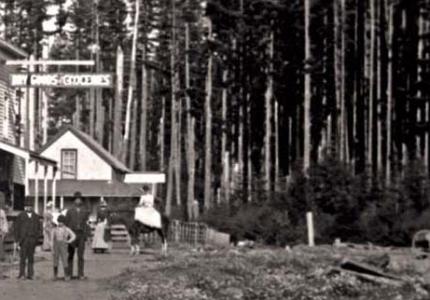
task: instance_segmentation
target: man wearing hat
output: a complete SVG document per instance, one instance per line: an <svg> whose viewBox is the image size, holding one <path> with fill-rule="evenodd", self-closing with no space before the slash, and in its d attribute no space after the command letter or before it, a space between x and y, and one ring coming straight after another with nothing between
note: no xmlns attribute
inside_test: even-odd
<svg viewBox="0 0 430 300"><path fill-rule="evenodd" d="M75 250L77 250L78 263L78 279L84 279L84 261L85 243L90 231L89 224L88 226L89 212L82 206L82 194L79 192L75 192L74 195L75 200L72 208L67 210L65 224L75 233L76 237L75 241L68 246L68 261L70 276L74 275L73 274L73 262L74 258Z"/></svg>
<svg viewBox="0 0 430 300"><path fill-rule="evenodd" d="M19 214L14 224L14 230L15 240L18 244L20 249L20 258L19 273L18 278L25 278L25 269L27 264L27 279L33 279L34 273L34 266L33 268L35 248L37 244L38 239L42 233L42 228L41 223L39 217L33 210L33 203L30 199L26 199L24 209L24 211Z"/></svg>

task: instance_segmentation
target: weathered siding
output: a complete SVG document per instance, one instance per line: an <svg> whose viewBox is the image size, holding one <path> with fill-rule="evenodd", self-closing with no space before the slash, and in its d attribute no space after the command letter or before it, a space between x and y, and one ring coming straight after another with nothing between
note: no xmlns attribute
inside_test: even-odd
<svg viewBox="0 0 430 300"><path fill-rule="evenodd" d="M16 116L15 115L15 107L17 107L18 103L16 103L15 94L14 90L8 87L7 82L0 80L0 139L8 142L14 144L16 143L15 127L14 124Z"/></svg>
<svg viewBox="0 0 430 300"><path fill-rule="evenodd" d="M24 185L25 183L25 160L19 157L15 156L14 158L13 167L13 182L15 183Z"/></svg>
<svg viewBox="0 0 430 300"><path fill-rule="evenodd" d="M10 74L13 73L19 72L18 66L6 66L4 61L10 60L19 59L17 53L14 57L9 52L4 50L0 48L0 61L3 63L0 63L0 140L6 141L13 144L17 144L16 136L15 131L15 125L16 116L19 112L19 100L16 96L16 89L10 86Z"/></svg>
<svg viewBox="0 0 430 300"><path fill-rule="evenodd" d="M7 66L2 62L0 65L0 140L13 144L18 144L15 127L16 116L19 112L19 106L18 99L16 97L16 89L10 87L10 74L18 71L17 67L13 67ZM14 156L13 165L13 182L20 184L24 184L25 160ZM2 61L5 61L11 59L16 59L16 57L12 57L7 53L0 49L0 57Z"/></svg>

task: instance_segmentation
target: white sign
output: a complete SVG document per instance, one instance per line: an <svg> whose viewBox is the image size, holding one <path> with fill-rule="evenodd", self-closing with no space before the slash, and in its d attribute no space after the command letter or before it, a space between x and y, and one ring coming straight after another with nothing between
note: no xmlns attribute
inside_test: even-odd
<svg viewBox="0 0 430 300"><path fill-rule="evenodd" d="M146 183L165 183L166 179L166 177L164 173L154 172L146 172L142 173L131 173L125 174L124 182L127 183L141 184Z"/></svg>
<svg viewBox="0 0 430 300"><path fill-rule="evenodd" d="M42 65L79 65L94 66L95 64L94 60L8 60L7 62L6 60L6 65L19 65L23 66L23 65L27 66Z"/></svg>
<svg viewBox="0 0 430 300"><path fill-rule="evenodd" d="M13 87L44 87L67 88L86 88L91 87L110 88L113 84L112 74L106 73L98 73L96 74L88 73L32 73L28 74L24 73L19 73L15 74L11 74L10 80Z"/></svg>

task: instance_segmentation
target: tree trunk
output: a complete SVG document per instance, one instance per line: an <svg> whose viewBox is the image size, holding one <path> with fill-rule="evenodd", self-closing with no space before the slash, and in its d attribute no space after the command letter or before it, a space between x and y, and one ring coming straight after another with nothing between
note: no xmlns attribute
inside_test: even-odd
<svg viewBox="0 0 430 300"><path fill-rule="evenodd" d="M139 4L140 1L136 1L135 8L135 13L133 33L133 37L131 54L131 58L128 90L127 101L126 113L125 124L125 130L123 140L123 149L124 147L123 156L123 161L125 161L128 153L129 142L130 136L130 125L131 113L133 98L133 91L136 79L135 76L135 71L136 53L138 32L139 18L140 11Z"/></svg>
<svg viewBox="0 0 430 300"><path fill-rule="evenodd" d="M429 143L428 139L429 131L430 130L425 130L425 131L422 138L423 138L423 157L425 162L426 170L430 175L429 166L429 147L428 149ZM425 10L423 9L421 13L421 17L423 21L422 26L422 33L429 32L430 24L426 22L424 14L425 14ZM426 102L426 103L423 108L423 116L425 124L429 124L429 102ZM424 60L428 61L430 56L429 56L428 52L424 52L422 55ZM429 68L424 66L423 65L422 69L425 74L429 74ZM430 44L429 42L430 40L427 38L424 44L424 47L429 46ZM423 94L425 97L429 97L430 93L427 92Z"/></svg>
<svg viewBox="0 0 430 300"><path fill-rule="evenodd" d="M421 37L418 42L417 57L420 62L425 59L425 54L423 53L425 40L422 36L425 34L424 23L425 22L422 13L419 13L418 24L418 36ZM424 159L424 164L427 168L427 162L424 158L423 154L425 149L425 135L419 133L416 137L417 150L416 157L419 159ZM417 123L421 124L426 121L425 110L425 104L423 109L421 105L417 107ZM425 67L422 63L417 65L417 83L423 82L422 74L425 74ZM416 95L418 100L419 100L426 96L424 95L424 91L418 89Z"/></svg>
<svg viewBox="0 0 430 300"><path fill-rule="evenodd" d="M345 0L337 0L335 6L335 28L336 52L335 56L336 62L335 75L336 85L336 95L337 111L339 112L337 123L339 135L337 144L338 148L340 161L344 162L348 162L347 153L347 140L346 136L347 132L346 128L347 124L345 100L345 61L344 57L345 49L345 26L346 22L345 17Z"/></svg>
<svg viewBox="0 0 430 300"><path fill-rule="evenodd" d="M94 88L90 88L89 92L89 96L90 115L89 130L89 134L93 139L95 136L95 92Z"/></svg>
<svg viewBox="0 0 430 300"><path fill-rule="evenodd" d="M147 157L146 159L147 147L147 111L149 94L148 81L148 74L146 64L146 48L144 47L142 54L143 59L142 68L142 90L141 105L140 128L139 142L140 158L140 171L146 171L147 167L146 166Z"/></svg>
<svg viewBox="0 0 430 300"><path fill-rule="evenodd" d="M176 59L176 49L177 45L176 38L176 9L175 0L171 0L172 10L171 42L170 57L170 64L171 86L171 130L169 167L168 170L168 180L166 202L166 214L171 215L173 187L175 172L175 168L177 165L177 149L178 151L177 142L178 135L177 132L177 102L176 95L178 88L177 72Z"/></svg>
<svg viewBox="0 0 430 300"><path fill-rule="evenodd" d="M211 204L212 194L211 183L212 179L211 175L212 169L212 107L211 109L212 101L212 74L213 56L211 52L209 52L209 55L207 67L207 72L205 86L206 97L205 98L205 154L204 189L204 207L206 211L210 208ZM211 21L212 20L208 19L209 25L208 39L211 40L212 38L212 26Z"/></svg>
<svg viewBox="0 0 430 300"><path fill-rule="evenodd" d="M377 155L376 166L377 174L381 174L383 170L383 143L382 145L383 125L382 119L383 111L383 105L384 99L382 94L383 92L383 78L382 71L383 51L384 51L383 47L382 38L384 34L384 28L381 15L383 11L382 9L383 1L375 2L375 9L377 9L377 15L375 19L379 20L377 28L375 28L376 34L379 30L379 38L377 33L376 41L375 40L376 46L376 93L377 105L376 103L377 111L376 121L377 127Z"/></svg>
<svg viewBox="0 0 430 300"><path fill-rule="evenodd" d="M190 220L193 216L193 212L195 196L195 148L194 125L195 121L191 113L190 85L190 58L189 54L190 46L190 31L189 24L187 21L185 24L185 86L186 94L185 92L186 118L187 139L186 146L187 170L188 174L187 187L187 218Z"/></svg>
<svg viewBox="0 0 430 300"><path fill-rule="evenodd" d="M161 171L165 171L165 159L164 161L165 153L165 144L164 140L165 130L166 107L165 102L166 104L166 97L163 95L161 98L162 103L161 108L161 117L159 123L159 144L160 150L159 163L159 167Z"/></svg>
<svg viewBox="0 0 430 300"><path fill-rule="evenodd" d="M370 46L369 53L369 60L366 65L368 69L367 72L368 76L369 88L369 100L368 107L369 111L368 118L368 138L367 145L368 143L367 152L368 164L373 171L374 154L373 150L374 140L374 125L373 127L374 111L375 93L374 70L375 60L374 62L375 52L375 17L374 0L369 0L369 12L370 14L368 22L369 26L368 30L370 34L370 40L368 46Z"/></svg>
<svg viewBox="0 0 430 300"><path fill-rule="evenodd" d="M81 128L81 105L80 101L81 101L79 94L75 95L75 116L74 125L79 131ZM78 38L77 43L77 48L75 51L75 56L76 60L79 60L80 59L79 54L80 42L80 38ZM76 66L75 71L77 73L79 73L79 66Z"/></svg>
<svg viewBox="0 0 430 300"><path fill-rule="evenodd" d="M175 179L176 203L178 206L181 205L181 173L182 151L182 102L180 97L178 97L177 102L178 100L177 109L177 128L176 132L177 136L176 151L176 158L175 175ZM179 90L179 83L177 79L177 84Z"/></svg>
<svg viewBox="0 0 430 300"><path fill-rule="evenodd" d="M274 154L275 158L274 159L275 163L274 178L275 183L274 184L275 188L275 192L279 190L279 176L280 178L279 165L279 106L278 101L275 100L274 111L274 117L275 137L275 149ZM287 117L287 121L288 123L288 119Z"/></svg>
<svg viewBox="0 0 430 300"><path fill-rule="evenodd" d="M195 133L194 135L195 127L195 118L191 117L190 126L190 130L189 128L191 134L187 137L188 139L189 146L194 148L186 154L188 154L188 173L187 196L188 194L187 203L187 212L189 220L195 214L193 214L195 202L195 160L196 160L194 147L195 143Z"/></svg>
<svg viewBox="0 0 430 300"><path fill-rule="evenodd" d="M135 170L136 160L136 152L137 132L137 117L138 113L137 108L138 108L137 103L137 99L134 99L132 105L132 110L131 115L132 113L131 122L131 134L129 153L129 167L131 170Z"/></svg>
<svg viewBox="0 0 430 300"><path fill-rule="evenodd" d="M350 155L348 139L348 120L346 100L346 62L345 58L346 46L346 5L345 0L340 0L340 10L341 26L340 30L341 40L340 59L341 67L340 73L342 74L341 79L341 105L340 116L341 120L340 129L341 139L340 137L341 145L341 155L344 161L350 163Z"/></svg>
<svg viewBox="0 0 430 300"><path fill-rule="evenodd" d="M362 1L357 1L357 11L356 30L357 34L356 39L356 60L357 66L355 69L355 108L356 112L355 117L355 123L356 133L355 137L356 141L355 150L355 157L356 163L355 168L357 173L361 173L365 170L366 158L365 156L366 152L366 115L365 111L366 105L365 83L365 77L364 79L366 58L365 43L366 39L365 38L365 3Z"/></svg>
<svg viewBox="0 0 430 300"><path fill-rule="evenodd" d="M311 145L311 99L312 95L311 86L311 72L309 66L311 59L311 51L310 28L310 15L311 5L310 0L304 0L305 36L305 61L304 84L304 141L303 164L303 168L304 172L307 172L310 165Z"/></svg>
<svg viewBox="0 0 430 300"><path fill-rule="evenodd" d="M269 62L269 66L267 69L267 85L265 95L265 149L264 154L265 164L265 173L264 171L265 179L265 190L270 191L272 184L271 180L272 160L271 154L272 148L272 113L273 83L273 67L274 45L274 34L273 29L270 33L269 52L268 50Z"/></svg>
<svg viewBox="0 0 430 300"><path fill-rule="evenodd" d="M392 62L393 56L393 32L394 28L393 24L394 20L394 7L389 0L386 0L387 5L388 23L388 38L387 36L388 44L388 60L387 89L386 93L387 95L387 104L386 125L387 129L386 146L387 151L386 156L387 158L385 174L386 178L386 183L388 186L391 182L392 177L391 173L392 145L392 112L393 94L392 90L393 72L393 66Z"/></svg>
<svg viewBox="0 0 430 300"><path fill-rule="evenodd" d="M122 106L123 84L124 58L123 52L120 46L117 47L116 64L116 74L115 97L114 109L113 124L113 132L112 147L114 156L118 158L121 157L122 133Z"/></svg>
<svg viewBox="0 0 430 300"><path fill-rule="evenodd" d="M227 87L228 73L228 69L224 69L222 75L222 87L223 85L222 92L222 121L221 119L222 126L221 149L222 178L221 181L221 198L225 203L229 203L228 184L229 186L229 166L227 148L227 102L228 92Z"/></svg>
<svg viewBox="0 0 430 300"><path fill-rule="evenodd" d="M104 123L104 113L103 104L102 89L96 87L95 91L96 107L96 116L95 114L96 122L96 140L103 146L103 139L104 133L103 135ZM95 9L96 15L95 33L96 35L95 39L96 43L96 71L98 74L102 69L100 57L99 26L99 11L97 8Z"/></svg>
<svg viewBox="0 0 430 300"><path fill-rule="evenodd" d="M45 90L41 88L41 94L42 110L41 108L42 116L42 122L41 126L42 132L42 145L44 145L48 142L48 138L49 116L49 98ZM42 49L42 58L45 59L49 59L49 46L45 44ZM47 66L43 66L42 72L47 72ZM78 119L80 113L81 112L77 111L76 118Z"/></svg>

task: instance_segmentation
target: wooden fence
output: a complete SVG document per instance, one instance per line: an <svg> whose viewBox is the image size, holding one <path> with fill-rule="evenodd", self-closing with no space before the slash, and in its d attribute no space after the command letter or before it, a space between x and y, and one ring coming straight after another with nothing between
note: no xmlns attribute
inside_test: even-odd
<svg viewBox="0 0 430 300"><path fill-rule="evenodd" d="M170 225L168 235L168 242L183 243L193 245L198 245L213 244L223 246L228 246L230 242L230 237L228 234L222 233L208 227L205 223L197 222L184 222L176 220L173 220ZM124 225L112 225L111 233L113 248L124 248L129 247L130 238ZM141 235L141 242L146 246L160 244L161 242L157 232ZM94 229L94 225L92 225L92 229Z"/></svg>

